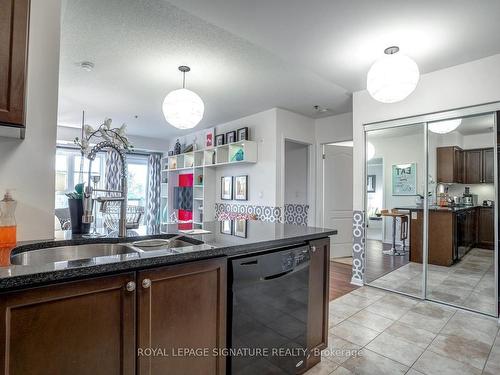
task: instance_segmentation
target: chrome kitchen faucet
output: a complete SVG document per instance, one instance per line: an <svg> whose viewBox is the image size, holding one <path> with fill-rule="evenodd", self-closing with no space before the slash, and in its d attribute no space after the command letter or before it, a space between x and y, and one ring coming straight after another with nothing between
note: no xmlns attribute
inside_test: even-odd
<svg viewBox="0 0 500 375"><path fill-rule="evenodd" d="M93 215L93 208L94 200L101 203L101 210L102 212L107 202L113 202L120 201L120 214L118 230L118 237L126 237L127 228L126 221L128 184L127 183L127 165L124 152L119 146L112 142L108 141L103 141L94 146L90 151L87 157L89 160L88 183L85 189L83 197L83 211L82 222L88 224L92 223L95 219ZM121 190L97 189L91 187L91 176L92 164L98 152L105 148L110 148L114 150L119 154L122 165L121 172ZM122 195L118 197L93 197L93 192L115 193L119 193Z"/></svg>

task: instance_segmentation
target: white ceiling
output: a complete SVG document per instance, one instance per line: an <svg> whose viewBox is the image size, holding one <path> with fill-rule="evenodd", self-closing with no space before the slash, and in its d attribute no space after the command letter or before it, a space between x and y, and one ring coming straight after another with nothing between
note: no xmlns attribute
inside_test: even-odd
<svg viewBox="0 0 500 375"><path fill-rule="evenodd" d="M319 116L313 109L315 104L332 109L325 116L351 110L350 92L365 88L366 71L388 45L399 45L402 51L414 58L424 73L495 54L500 52L500 0L473 2L466 0L433 1L363 0L169 0L66 0L63 15L61 48L59 125L79 126L82 108L86 110L88 123L96 124L105 117L112 117L116 123L126 122L131 134L152 137L169 138L183 133L165 123L161 110L164 95L181 86L181 76L176 67L185 63L193 69L187 76L187 87L198 93L205 102L205 116L199 127L209 127L273 107L281 107L313 117ZM95 62L95 71L86 72L77 67L78 63L87 60Z"/></svg>
<svg viewBox="0 0 500 375"><path fill-rule="evenodd" d="M185 10L271 51L284 59L316 71L323 77L344 87L352 92L366 88L366 73L375 59L381 55L386 47L396 45L406 54L415 60L423 73L433 71L495 54L500 52L500 1L494 0L337 0L168 0L173 4Z"/></svg>

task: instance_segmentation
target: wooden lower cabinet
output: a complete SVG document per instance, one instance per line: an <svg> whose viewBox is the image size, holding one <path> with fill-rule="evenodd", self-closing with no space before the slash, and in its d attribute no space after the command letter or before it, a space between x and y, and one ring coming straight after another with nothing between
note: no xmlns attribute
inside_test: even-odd
<svg viewBox="0 0 500 375"><path fill-rule="evenodd" d="M479 207L478 230L478 247L486 249L494 249L494 207Z"/></svg>
<svg viewBox="0 0 500 375"><path fill-rule="evenodd" d="M59 374L84 375L135 374L135 291L127 291L126 287L127 283L135 280L134 272L119 275L79 281L15 292L0 295L0 373L4 375L50 375Z"/></svg>
<svg viewBox="0 0 500 375"><path fill-rule="evenodd" d="M167 355L151 356L138 355L138 374L143 375L167 374L188 375L225 374L225 358L213 354L226 345L226 300L227 296L226 259L221 258L153 269L138 272L138 353L147 349L158 349L165 350ZM182 352L186 349L196 349L198 352Z"/></svg>
<svg viewBox="0 0 500 375"><path fill-rule="evenodd" d="M321 350L326 349L328 345L328 336L329 298L329 278L330 256L330 238L315 240L310 242L311 248L311 253L309 277L309 305L308 318L307 345L310 352L306 367L310 368L321 361Z"/></svg>

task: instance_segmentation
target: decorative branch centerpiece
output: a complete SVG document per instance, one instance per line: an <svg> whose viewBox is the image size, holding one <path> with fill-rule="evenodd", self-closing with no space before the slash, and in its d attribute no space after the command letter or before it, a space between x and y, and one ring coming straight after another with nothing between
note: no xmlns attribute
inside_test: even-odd
<svg viewBox="0 0 500 375"><path fill-rule="evenodd" d="M121 128L112 128L112 119L108 118L96 129L89 125L84 125L82 131L82 137L76 137L74 140L74 144L78 146L81 150L83 155L88 157L91 151L90 144L92 140L108 142L113 144L123 151L133 151L133 146L129 141L126 135L126 124L122 124Z"/></svg>

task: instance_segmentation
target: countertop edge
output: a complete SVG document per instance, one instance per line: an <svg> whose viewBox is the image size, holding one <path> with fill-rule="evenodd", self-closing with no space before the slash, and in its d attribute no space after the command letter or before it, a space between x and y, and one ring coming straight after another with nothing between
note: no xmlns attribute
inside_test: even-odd
<svg viewBox="0 0 500 375"><path fill-rule="evenodd" d="M0 278L0 293L3 293L47 285L59 282L69 282L92 277L97 277L130 271L178 264L182 263L219 257L225 257L229 258L266 251L276 248L328 237L337 234L337 230L326 229L322 232L313 233L284 238L233 246L214 247L208 243L211 249L178 254L136 259L72 268L12 276ZM15 249L15 253L25 251L31 248L38 249L52 246L56 243L60 246L67 244L110 242L110 239L99 239L89 242L89 240L53 241L31 244L23 244ZM127 237L127 242L145 238L166 238L170 235L162 234L137 237L132 239ZM123 239L111 239L112 243L123 242ZM186 235L185 237L191 240L195 243L199 241Z"/></svg>

